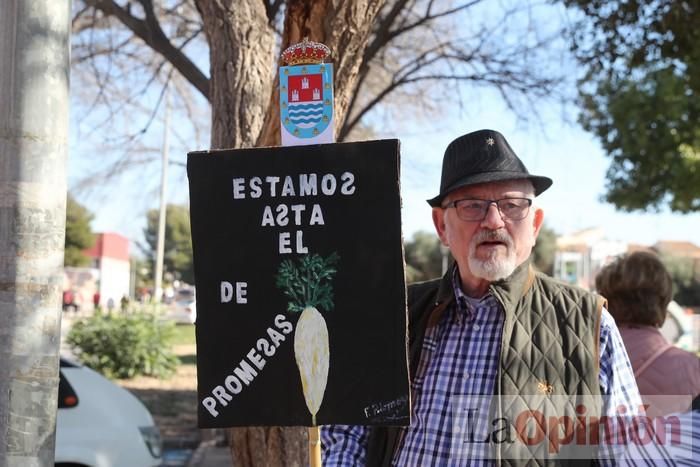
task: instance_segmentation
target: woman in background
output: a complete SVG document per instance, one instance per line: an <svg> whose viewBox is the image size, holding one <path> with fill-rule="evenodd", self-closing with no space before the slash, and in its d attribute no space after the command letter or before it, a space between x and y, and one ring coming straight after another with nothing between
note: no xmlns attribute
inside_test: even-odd
<svg viewBox="0 0 700 467"><path fill-rule="evenodd" d="M603 268L596 278L596 288L608 301L608 309L616 321L631 362L639 390L645 403L650 405L646 413L660 415L689 410L692 399L700 394L700 359L694 354L675 347L666 340L659 330L666 318L668 305L672 298L672 278L655 253L647 252L636 252L621 257ZM656 395L676 397L652 397Z"/></svg>

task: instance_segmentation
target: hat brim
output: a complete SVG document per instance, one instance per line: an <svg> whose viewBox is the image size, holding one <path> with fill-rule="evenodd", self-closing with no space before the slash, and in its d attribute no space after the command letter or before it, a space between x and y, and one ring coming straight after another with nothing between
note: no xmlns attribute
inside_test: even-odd
<svg viewBox="0 0 700 467"><path fill-rule="evenodd" d="M488 172L476 174L471 174L459 180L448 187L437 196L431 199L427 200L428 204L433 207L440 207L444 198L451 192L459 188L483 183L494 182L518 180L529 180L533 185L536 197L538 196L552 185L553 181L547 177L531 175L525 175L521 172L508 172L500 171L498 172Z"/></svg>

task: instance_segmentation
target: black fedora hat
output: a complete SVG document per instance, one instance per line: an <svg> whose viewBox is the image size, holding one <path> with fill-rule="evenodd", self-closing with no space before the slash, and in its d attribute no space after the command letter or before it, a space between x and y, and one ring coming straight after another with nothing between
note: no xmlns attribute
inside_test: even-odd
<svg viewBox="0 0 700 467"><path fill-rule="evenodd" d="M455 189L466 186L490 182L526 179L531 181L537 196L551 186L552 180L547 177L531 175L525 166L512 149L502 134L492 130L480 130L462 136L451 142L445 151L443 160L441 182L439 195L427 201L432 207L440 207L445 196Z"/></svg>

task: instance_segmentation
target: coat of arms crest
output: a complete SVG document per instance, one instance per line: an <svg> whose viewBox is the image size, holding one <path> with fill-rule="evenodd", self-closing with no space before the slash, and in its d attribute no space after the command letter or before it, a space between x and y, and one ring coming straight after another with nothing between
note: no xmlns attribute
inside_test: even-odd
<svg viewBox="0 0 700 467"><path fill-rule="evenodd" d="M321 62L331 54L326 45L305 41L288 48L283 54L283 60L290 65L280 67L280 112L282 132L282 142L283 146L325 143L334 142L333 127L333 89L332 85L333 69L332 64Z"/></svg>

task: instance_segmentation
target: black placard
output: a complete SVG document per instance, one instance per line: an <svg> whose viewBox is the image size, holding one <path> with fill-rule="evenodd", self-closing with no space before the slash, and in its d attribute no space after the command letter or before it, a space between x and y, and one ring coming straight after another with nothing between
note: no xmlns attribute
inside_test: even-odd
<svg viewBox="0 0 700 467"><path fill-rule="evenodd" d="M187 155L198 314L196 322L199 426L205 428L240 426L306 426L330 424L408 425L410 409L406 345L406 301L401 237L398 140L307 146L194 152ZM316 375L309 376L306 390L302 389L301 371L308 375L309 361L315 362ZM328 367L325 392L322 388L324 360ZM324 342L324 323L327 330L327 348ZM298 367L297 358L308 361Z"/></svg>

